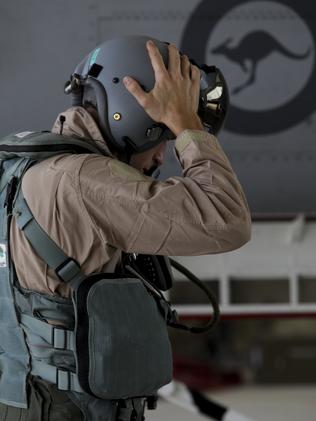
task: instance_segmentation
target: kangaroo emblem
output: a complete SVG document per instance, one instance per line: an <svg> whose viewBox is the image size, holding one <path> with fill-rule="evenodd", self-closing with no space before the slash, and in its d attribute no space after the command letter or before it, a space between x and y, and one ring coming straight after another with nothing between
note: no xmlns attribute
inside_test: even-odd
<svg viewBox="0 0 316 421"><path fill-rule="evenodd" d="M289 58L296 60L305 60L310 54L312 50L310 46L305 53L301 54L293 53L267 32L261 30L252 32L243 38L237 46L229 46L233 38L228 38L225 42L211 50L211 54L220 54L225 56L230 60L239 64L243 71L250 74L246 82L233 90L232 94L237 94L249 86L255 83L258 63L274 52L277 52ZM248 62L250 66L246 66Z"/></svg>

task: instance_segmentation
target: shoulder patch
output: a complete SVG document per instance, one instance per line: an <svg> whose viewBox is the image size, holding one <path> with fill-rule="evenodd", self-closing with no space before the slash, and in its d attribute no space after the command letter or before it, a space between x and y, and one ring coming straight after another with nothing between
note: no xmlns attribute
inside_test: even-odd
<svg viewBox="0 0 316 421"><path fill-rule="evenodd" d="M202 130L192 130L186 129L180 134L176 140L176 144L175 145L177 151L181 154L185 149L191 142L196 143L210 143L211 139L215 140L215 137L207 132Z"/></svg>
<svg viewBox="0 0 316 421"><path fill-rule="evenodd" d="M109 164L110 169L113 175L117 176L127 181L144 181L148 178L140 172L140 171L135 168L120 161L115 159L112 159Z"/></svg>

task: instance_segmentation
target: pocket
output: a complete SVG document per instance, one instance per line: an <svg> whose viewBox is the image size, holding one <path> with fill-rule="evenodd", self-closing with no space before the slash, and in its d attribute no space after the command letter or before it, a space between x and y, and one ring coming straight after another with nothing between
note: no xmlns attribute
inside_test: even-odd
<svg viewBox="0 0 316 421"><path fill-rule="evenodd" d="M66 392L64 392L65 398L62 402L53 401L50 408L48 421L83 421L84 417L80 409L67 397Z"/></svg>
<svg viewBox="0 0 316 421"><path fill-rule="evenodd" d="M159 309L155 298L149 294L140 279L115 276L110 278L109 274L99 274L91 276L79 285L76 291L75 299L76 325L76 349L78 364L78 376L81 387L87 392L101 399L110 400L124 399L132 397L142 397L154 395L160 387L170 382L172 377L172 361L171 348L165 320Z"/></svg>
<svg viewBox="0 0 316 421"><path fill-rule="evenodd" d="M50 388L51 400L49 411L49 415L48 420L51 421L83 421L84 419L83 415L81 411L73 402L70 398L67 392L58 390L56 386L52 385Z"/></svg>
<svg viewBox="0 0 316 421"><path fill-rule="evenodd" d="M48 421L46 416L45 418L44 413L44 407L45 397L42 392L38 386L34 377L29 378L28 390L29 402L29 407L27 411L27 416L25 421ZM49 398L49 396L46 397Z"/></svg>
<svg viewBox="0 0 316 421"><path fill-rule="evenodd" d="M7 412L8 406L4 404L0 403L0 421L5 421L6 419Z"/></svg>
<svg viewBox="0 0 316 421"><path fill-rule="evenodd" d="M26 417L27 411L26 409L23 409L10 406L0 403L0 421L27 421Z"/></svg>

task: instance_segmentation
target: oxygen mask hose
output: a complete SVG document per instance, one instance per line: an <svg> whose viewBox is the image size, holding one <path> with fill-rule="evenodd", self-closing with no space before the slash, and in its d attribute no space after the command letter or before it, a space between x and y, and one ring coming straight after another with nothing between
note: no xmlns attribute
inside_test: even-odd
<svg viewBox="0 0 316 421"><path fill-rule="evenodd" d="M212 330L218 325L220 318L220 311L218 303L216 298L210 289L199 279L190 271L185 267L173 259L169 258L171 266L188 278L188 279L202 290L207 296L212 306L213 310L213 315L207 324L200 326L190 326L184 325L180 323L174 322L169 323L170 326L191 332L196 334L201 333Z"/></svg>

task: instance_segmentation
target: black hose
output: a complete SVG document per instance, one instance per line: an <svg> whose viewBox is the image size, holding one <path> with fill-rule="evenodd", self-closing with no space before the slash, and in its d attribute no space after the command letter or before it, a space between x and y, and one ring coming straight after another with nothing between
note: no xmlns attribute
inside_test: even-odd
<svg viewBox="0 0 316 421"><path fill-rule="evenodd" d="M212 318L208 322L208 323L202 326L188 326L173 322L170 323L170 326L184 330L189 331L192 333L203 333L210 330L215 328L219 322L220 318L220 311L218 303L216 298L210 289L199 279L190 271L185 267L178 262L170 258L169 259L171 266L184 275L191 281L201 289L207 296L213 308L213 314Z"/></svg>

